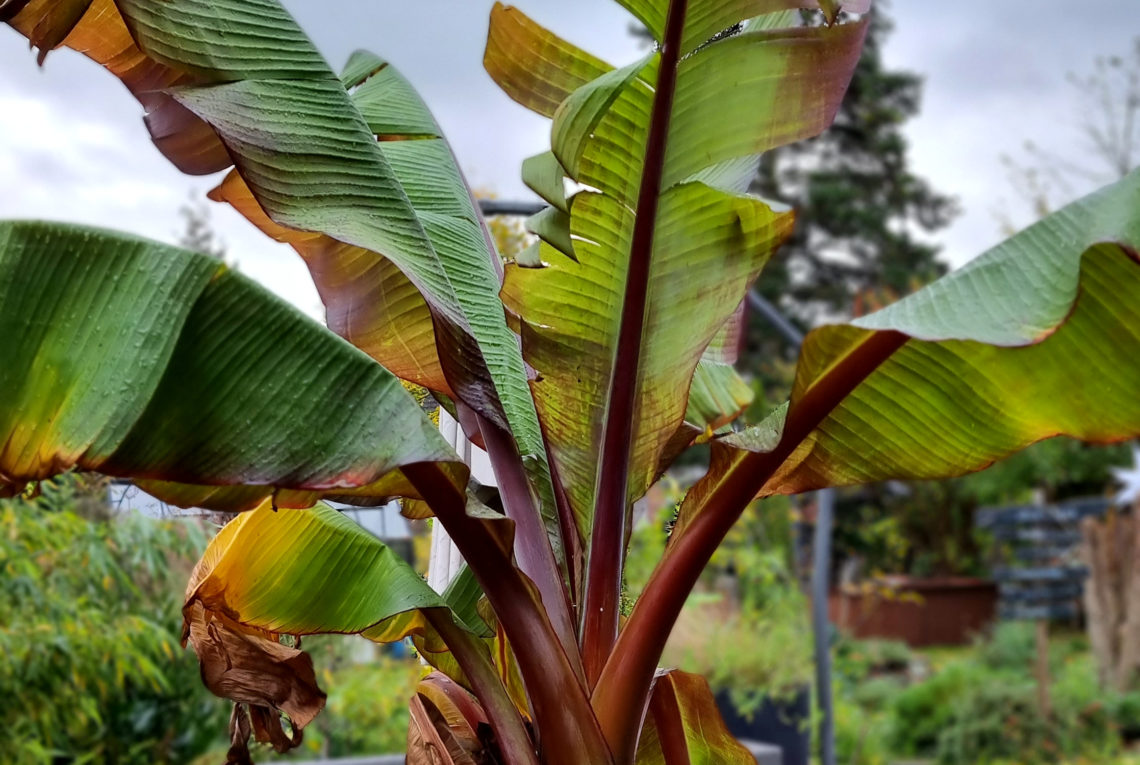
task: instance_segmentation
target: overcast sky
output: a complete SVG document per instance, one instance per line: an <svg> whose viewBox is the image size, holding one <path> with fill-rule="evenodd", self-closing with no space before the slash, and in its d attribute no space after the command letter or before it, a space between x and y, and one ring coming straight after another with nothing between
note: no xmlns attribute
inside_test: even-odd
<svg viewBox="0 0 1140 765"><path fill-rule="evenodd" d="M1133 37L1140 35L1140 4L1135 0L1039 0L1035 3L970 0L938 4L920 0L896 0L888 7L897 27L885 50L888 65L915 71L925 78L923 111L907 128L914 169L941 191L958 197L964 213L939 237L947 261L958 266L1000 239L1000 210L1019 211L999 157L1018 153L1026 139L1078 161L1082 153L1077 99L1065 73L1088 71L1097 55L1128 53ZM170 241L182 227L177 211L193 191L201 195L219 179L182 177L154 149L141 122L139 105L113 77L70 51L55 52L39 70L23 39L5 26L0 32L0 218L27 217L71 220L119 228ZM391 60L419 88L454 145L470 181L505 198L530 197L517 178L520 161L548 147L548 123L502 96L480 66L490 0L322 0L285 0L333 66L339 69L354 48L369 48ZM518 0L521 7L540 22L618 66L633 59L639 48L628 32L630 18L613 0ZM212 204L212 221L242 270L315 315L320 305L303 266L291 250L269 243L234 213Z"/></svg>

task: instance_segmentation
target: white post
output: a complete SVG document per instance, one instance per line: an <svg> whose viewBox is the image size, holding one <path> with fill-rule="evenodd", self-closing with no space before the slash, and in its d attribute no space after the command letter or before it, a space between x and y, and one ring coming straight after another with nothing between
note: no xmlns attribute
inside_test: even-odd
<svg viewBox="0 0 1140 765"><path fill-rule="evenodd" d="M427 580L430 586L438 592L443 592L454 577L458 573L463 562L461 555L445 529L438 523L433 523ZM472 475L481 484L493 486L497 485L488 455L485 451L469 441L457 421L441 408L440 413L440 430L445 439L451 444L457 453L471 469Z"/></svg>

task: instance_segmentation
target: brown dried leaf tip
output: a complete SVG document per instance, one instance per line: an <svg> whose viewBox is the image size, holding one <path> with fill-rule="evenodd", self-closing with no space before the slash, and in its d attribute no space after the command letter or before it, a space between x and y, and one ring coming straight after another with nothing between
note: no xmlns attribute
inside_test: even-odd
<svg viewBox="0 0 1140 765"><path fill-rule="evenodd" d="M188 641L198 656L203 682L213 694L236 702L230 724L231 746L226 761L227 765L251 765L247 742L251 731L258 742L271 744L278 753L300 746L303 730L324 707L326 695L317 685L311 657L299 649L281 644L276 634L246 627L218 613L207 611L198 601L192 601L184 610L183 645ZM288 717L293 734L286 733L282 723L281 712Z"/></svg>

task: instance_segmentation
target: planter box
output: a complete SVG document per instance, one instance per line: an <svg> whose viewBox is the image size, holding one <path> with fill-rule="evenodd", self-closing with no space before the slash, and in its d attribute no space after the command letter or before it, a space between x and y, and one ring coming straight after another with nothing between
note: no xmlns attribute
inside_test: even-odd
<svg viewBox="0 0 1140 765"><path fill-rule="evenodd" d="M913 647L936 645L955 645L967 643L995 620L998 595L997 585L989 580L961 577L917 578L905 576L890 576L874 582L870 587L849 586L829 595L829 615L833 624L846 633L857 638L883 638L903 641Z"/></svg>
<svg viewBox="0 0 1140 765"><path fill-rule="evenodd" d="M750 718L741 715L733 704L728 691L720 690L715 693L716 703L728 730L734 737L743 742L759 742L780 749L780 765L809 765L811 742L811 720L810 689L805 687L800 691L788 697L777 700L766 699ZM754 755L758 755L757 748L751 746Z"/></svg>

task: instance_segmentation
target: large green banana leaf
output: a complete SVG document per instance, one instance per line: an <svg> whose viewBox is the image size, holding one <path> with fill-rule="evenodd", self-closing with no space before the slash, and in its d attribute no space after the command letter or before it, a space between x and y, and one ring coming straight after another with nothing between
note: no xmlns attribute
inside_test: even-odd
<svg viewBox="0 0 1140 765"><path fill-rule="evenodd" d="M706 348L697 367L690 387L685 422L706 431L720 428L734 421L753 400L753 392L748 383L741 378L734 368L742 346L745 328L745 304L743 300L735 312L721 327Z"/></svg>
<svg viewBox="0 0 1140 765"><path fill-rule="evenodd" d="M822 131L835 112L860 49L865 24L775 30L750 29L679 58L674 51L664 75L661 50L623 69L612 69L512 10L495 6L485 61L488 70L509 95L540 113L553 116L553 152L531 159L524 167L524 180L554 208L534 226L548 243L537 262L508 264L502 297L507 309L518 317L525 359L539 374L531 386L558 474L562 476L583 535L591 528L600 474L619 457L598 450L608 429L622 418L632 418L626 500L640 496L656 477L664 454L673 448L689 409L697 417L701 407L689 407L690 383L707 346L732 315L769 255L791 230L792 216L738 190L760 151ZM691 3L678 19L687 37L704 41L725 28L762 13L800 7L798 3ZM648 258L642 332L633 348L619 349L625 302L639 287L629 279L631 264ZM620 378L637 379L632 411L611 396ZM651 138L666 147L656 163L644 161ZM672 101L670 108L653 122L655 105ZM709 379L696 388L703 396ZM669 3L645 4L663 10Z"/></svg>
<svg viewBox="0 0 1140 765"><path fill-rule="evenodd" d="M72 467L153 481L146 486L170 501L229 509L251 508L272 494L280 505L310 504L323 494L355 493L363 503L409 492L399 468L416 463L444 462L455 486L465 487L466 470L400 381L368 357L216 259L129 236L61 224L0 222L0 398L0 486L11 492Z"/></svg>
<svg viewBox="0 0 1140 765"><path fill-rule="evenodd" d="M866 12L870 7L870 0L688 0L688 16L681 40L681 54L690 52L743 19L752 19L793 9L820 9L833 21L841 9L856 13ZM616 0L643 23L651 35L659 42L663 41L670 4L669 0Z"/></svg>
<svg viewBox="0 0 1140 765"><path fill-rule="evenodd" d="M228 523L209 545L189 580L184 605L187 630L194 619L223 616L244 628L276 634L357 634L375 642L387 643L413 637L423 658L468 688L470 684L426 610L442 608L453 622L501 653L501 671L514 703L525 712L526 698L514 667L494 631L488 628L477 611L482 592L469 568L464 567L442 594L435 593L415 571L378 540L329 506L320 504L308 510L275 511L266 504Z"/></svg>
<svg viewBox="0 0 1140 765"><path fill-rule="evenodd" d="M592 698L608 741L619 751L631 750L640 721L630 705L650 691L656 660L684 599L713 551L753 497L896 478L939 478L977 470L1038 440L1062 434L1098 443L1140 436L1140 234L1140 170L1063 209L988 252L969 265L888 308L849 324L823 327L810 333L804 345L790 403L759 426L716 442L708 474L688 492L664 557L643 593L601 675Z"/></svg>
<svg viewBox="0 0 1140 765"><path fill-rule="evenodd" d="M329 305L334 328L413 380L454 395L515 436L543 495L550 497L538 425L516 339L507 327L497 298L499 262L448 149L423 104L393 69L374 57L356 55L342 83L282 7L273 0L242 2L185 0L174 14L143 0L96 0L84 14L60 15L58 3L37 0L18 11L9 23L36 42L61 40L103 64L123 80L147 108L147 123L158 145L177 166L191 172L212 172L233 164L244 186L229 182L237 198L250 193L281 239L293 240L286 230L324 235L300 245ZM431 318L441 354L423 353L432 335L426 319ZM386 139L414 137L421 141L376 141L377 134ZM424 304L412 294L406 279L421 293ZM37 32L46 26L56 31L49 36Z"/></svg>
<svg viewBox="0 0 1140 765"><path fill-rule="evenodd" d="M612 69L610 65L560 38L539 25L518 10L496 2L492 9L487 45L484 58L484 67L509 96L528 108L550 118L568 94Z"/></svg>
<svg viewBox="0 0 1140 765"><path fill-rule="evenodd" d="M720 441L708 476L694 487L682 508L681 525L686 525L723 491L747 474L766 477L752 489L766 495L893 479L946 477L978 470L1038 440L1064 434L1090 442L1110 442L1140 435L1140 175L1136 170L1126 178L1054 213L947 277L889 307L845 325L824 327L807 335L790 404L765 424Z"/></svg>
<svg viewBox="0 0 1140 765"><path fill-rule="evenodd" d="M431 312L420 293L392 261L369 250L346 244L323 234L284 227L274 222L263 210L240 175L233 170L207 195L215 201L228 203L268 236L293 247L306 263L325 306L326 323L330 328L375 359L399 377L434 391L454 396L440 363Z"/></svg>

